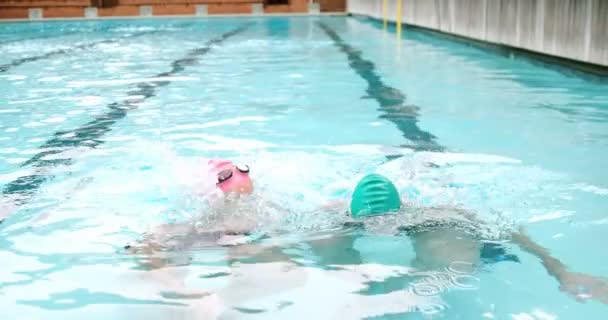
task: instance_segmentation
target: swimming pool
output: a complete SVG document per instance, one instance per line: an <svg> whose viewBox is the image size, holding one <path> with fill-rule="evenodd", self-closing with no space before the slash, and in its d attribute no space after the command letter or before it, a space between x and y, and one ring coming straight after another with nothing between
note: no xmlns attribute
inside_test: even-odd
<svg viewBox="0 0 608 320"><path fill-rule="evenodd" d="M581 295L582 303L562 291L537 258L499 236L519 226L573 271L607 277L608 173L603 167L608 156L608 93L605 80L580 77L522 59L506 57L407 28L401 41L374 21L349 17L265 18L165 19L14 23L0 24L0 175L3 191L0 231L0 316L4 319L205 319L209 318L320 319L604 319L607 306ZM471 272L458 256L446 267L423 271L414 269L415 248L409 236L394 235L395 219L376 219L363 229L342 226L347 218L318 209L328 200L347 196L359 177L368 172L380 172L392 179L414 208L457 208L472 212L486 222L476 236L486 243L498 243L515 259L483 264ZM195 194L200 158L223 157L250 164L256 185L255 209L244 213L266 220L259 231L272 235L244 246L224 247L206 243L166 253L167 267L151 271L142 262L146 257L127 253L123 248L160 223L189 221L205 210Z"/></svg>

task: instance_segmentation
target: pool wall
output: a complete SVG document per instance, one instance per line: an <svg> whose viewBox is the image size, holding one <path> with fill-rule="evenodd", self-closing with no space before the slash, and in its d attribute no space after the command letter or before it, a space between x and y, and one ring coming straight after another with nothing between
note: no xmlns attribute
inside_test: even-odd
<svg viewBox="0 0 608 320"><path fill-rule="evenodd" d="M605 72L608 65L608 1L601 0L433 0L347 0L347 13L364 15L383 20L383 2L387 4L387 20L395 23L397 16L397 2L402 1L401 21L405 24L424 28L494 44L504 45L547 55L595 65Z"/></svg>

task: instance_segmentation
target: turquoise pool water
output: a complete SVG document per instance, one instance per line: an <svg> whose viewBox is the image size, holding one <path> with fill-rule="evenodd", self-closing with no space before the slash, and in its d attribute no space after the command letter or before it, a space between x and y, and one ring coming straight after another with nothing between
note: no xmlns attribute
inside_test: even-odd
<svg viewBox="0 0 608 320"><path fill-rule="evenodd" d="M608 308L584 292L577 299L563 291L538 258L522 249L505 235L519 226L571 271L607 278L608 205L608 92L605 80L584 78L522 59L514 59L406 28L402 40L370 20L346 17L250 18L123 20L0 24L0 181L3 191L0 231L0 318L5 319L509 319L604 319ZM197 222L197 229L216 227L199 194L202 158L223 157L250 164L256 190L232 215L237 219L256 218L256 233L268 236L235 246L222 246L205 237L174 240L172 249L151 253L157 260L166 260L162 269L150 269L150 254L133 254L123 248L161 224ZM470 266L470 250L458 251L459 236L449 239L450 229L429 239L429 249L452 253L444 266L422 267L414 261L420 249L412 238L395 229L423 216L457 210L475 214L484 226L469 231L479 243L499 244L508 259ZM347 217L322 209L328 201L347 197L359 178L367 172L379 172L394 180L411 209L400 215L366 221L364 228L346 225Z"/></svg>

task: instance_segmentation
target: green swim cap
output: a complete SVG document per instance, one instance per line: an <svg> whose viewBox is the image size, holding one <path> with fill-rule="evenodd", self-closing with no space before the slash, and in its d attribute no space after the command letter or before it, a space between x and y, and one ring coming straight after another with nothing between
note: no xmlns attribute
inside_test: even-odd
<svg viewBox="0 0 608 320"><path fill-rule="evenodd" d="M392 182L384 176L377 174L369 174L361 179L357 185L353 193L351 203L351 215L354 217L363 217L373 215L377 215L396 211L400 209L401 203L399 194L396 188Z"/></svg>

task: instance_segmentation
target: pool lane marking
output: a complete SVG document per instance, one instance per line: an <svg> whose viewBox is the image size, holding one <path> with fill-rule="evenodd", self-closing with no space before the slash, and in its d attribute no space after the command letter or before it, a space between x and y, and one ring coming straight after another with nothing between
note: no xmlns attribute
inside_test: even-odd
<svg viewBox="0 0 608 320"><path fill-rule="evenodd" d="M405 95L395 88L390 87L383 83L382 79L378 74L374 63L363 58L361 51L353 47L344 41L333 29L323 22L318 22L319 27L325 32L327 36L333 40L335 46L347 55L350 67L368 84L366 91L368 97L375 100L379 104L379 109L382 113L379 118L388 120L394 123L402 133L405 138L416 145L404 145L415 150L434 151L443 151L444 147L438 144L434 135L421 129L418 125L418 115L419 107L412 105L405 105Z"/></svg>
<svg viewBox="0 0 608 320"><path fill-rule="evenodd" d="M51 168L60 165L68 165L72 163L72 159L45 159L43 158L78 148L94 148L105 142L99 139L111 130L111 126L121 119L125 117L130 110L137 109L139 104L154 96L156 88L168 85L170 81L139 82L132 91L127 92L129 96L139 96L136 98L126 99L120 102L115 102L107 105L108 111L89 122L73 130L61 131L57 132L39 148L45 150L38 153L21 165L22 167L29 166L36 168L32 174L20 177L10 182L4 187L3 196L16 205L26 204L32 197L40 185L54 176L49 172ZM223 34L206 42L203 47L191 50L185 57L172 62L170 71L157 74L155 78L169 77L183 71L186 67L196 64L201 57L209 52L213 46L221 43L229 38L246 30L250 25L245 25Z"/></svg>
<svg viewBox="0 0 608 320"><path fill-rule="evenodd" d="M3 73L14 67L16 67L28 62L32 62L49 58L68 54L74 52L78 50L83 50L91 48L101 44L115 43L121 40L139 37L145 35L158 32L156 29L152 31L144 31L121 37L114 39L110 39L98 41L82 44L76 46L70 47L63 49L54 50L44 54L40 55L27 57L13 60L9 63L0 65L0 73Z"/></svg>

